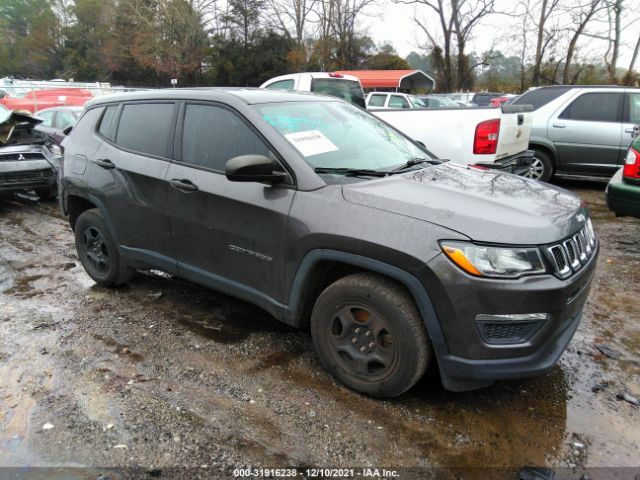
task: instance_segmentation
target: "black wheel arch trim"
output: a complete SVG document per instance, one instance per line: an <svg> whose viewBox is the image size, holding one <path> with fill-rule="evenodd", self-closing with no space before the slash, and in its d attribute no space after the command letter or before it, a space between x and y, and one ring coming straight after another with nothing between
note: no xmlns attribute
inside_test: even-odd
<svg viewBox="0 0 640 480"><path fill-rule="evenodd" d="M325 249L315 249L306 254L299 266L293 281L289 296L290 302L285 307L283 321L293 326L300 326L300 319L303 309L302 300L303 294L314 266L320 261L330 261L343 263L387 276L397 281L407 288L411 294L419 309L432 344L437 353L448 353L443 333L432 302L422 283L413 275L399 268L381 261L351 253Z"/></svg>

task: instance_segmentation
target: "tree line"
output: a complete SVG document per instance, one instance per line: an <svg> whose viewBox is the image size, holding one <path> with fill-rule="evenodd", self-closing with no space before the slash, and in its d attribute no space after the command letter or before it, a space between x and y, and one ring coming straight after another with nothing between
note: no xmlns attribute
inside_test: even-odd
<svg viewBox="0 0 640 480"><path fill-rule="evenodd" d="M482 89L520 92L531 86L561 83L637 83L635 68L640 42L633 25L640 16L636 0L515 0L506 11L498 11L497 0L392 0L415 6L414 22L418 29L420 48L403 60L389 44L377 45L362 27L364 19L376 13L384 0L0 0L0 76L46 79L55 77L80 81L102 81L129 86L167 86L174 77L181 86L218 85L255 86L276 75L302 71L329 71L343 69L393 69L420 68L435 76L439 91ZM469 45L481 27L491 25L496 33L493 46L483 53L469 52ZM620 65L620 51L624 44L636 46L629 65ZM602 57L592 55L592 45L602 46ZM510 45L503 53L497 46Z"/></svg>
<svg viewBox="0 0 640 480"><path fill-rule="evenodd" d="M0 70L0 76L46 79L56 77L81 81L104 81L131 86L167 86L173 77L183 86L200 85L218 85L255 86L274 76L290 72L366 68L379 69L410 68L404 59L399 57L391 45L376 45L372 39L358 30L360 16L374 0L19 0L0 0Z"/></svg>
<svg viewBox="0 0 640 480"><path fill-rule="evenodd" d="M640 79L635 68L640 49L640 4L635 0L514 0L506 10L499 10L497 0L393 0L397 2L416 6L414 22L427 40L422 48L426 53L413 52L408 59L412 65L420 64L436 73L438 82L442 91L465 90L480 86L491 90L521 92L532 86L555 84L617 84L636 85ZM481 25L491 25L496 33L492 48L480 54L474 52L468 53L468 45ZM620 65L620 51L625 44L634 49L628 65ZM497 48L497 44L510 45L507 54Z"/></svg>

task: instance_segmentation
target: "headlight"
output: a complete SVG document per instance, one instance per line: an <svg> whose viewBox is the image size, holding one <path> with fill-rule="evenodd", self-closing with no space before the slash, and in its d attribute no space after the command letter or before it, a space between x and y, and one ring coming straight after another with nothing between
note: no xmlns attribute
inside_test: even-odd
<svg viewBox="0 0 640 480"><path fill-rule="evenodd" d="M478 276L505 278L515 278L525 275L539 274L547 272L538 248L520 247L499 247L476 245L471 243L455 241L442 241L441 246L445 254L458 266L468 273Z"/></svg>

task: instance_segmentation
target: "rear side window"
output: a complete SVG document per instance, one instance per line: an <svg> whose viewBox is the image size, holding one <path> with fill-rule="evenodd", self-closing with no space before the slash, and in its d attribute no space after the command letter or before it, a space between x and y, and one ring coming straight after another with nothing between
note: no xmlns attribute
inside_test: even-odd
<svg viewBox="0 0 640 480"><path fill-rule="evenodd" d="M372 95L369 100L369 106L372 107L383 107L386 99L386 95Z"/></svg>
<svg viewBox="0 0 640 480"><path fill-rule="evenodd" d="M532 105L534 110L538 109L554 100L571 89L568 87L553 87L551 88L540 88L526 92L513 102L512 105Z"/></svg>
<svg viewBox="0 0 640 480"><path fill-rule="evenodd" d="M288 80L284 80L276 82L275 82L265 87L265 88L269 89L282 90L292 90L294 87L294 80L292 79L286 79Z"/></svg>
<svg viewBox="0 0 640 480"><path fill-rule="evenodd" d="M365 108L365 102L364 93L359 83L359 82L347 79L331 78L317 78L312 80L311 91L316 93L333 96L345 100L362 108Z"/></svg>
<svg viewBox="0 0 640 480"><path fill-rule="evenodd" d="M408 101L403 97L395 95L392 95L389 100L388 107L391 108L408 108L410 107Z"/></svg>
<svg viewBox="0 0 640 480"><path fill-rule="evenodd" d="M186 106L184 122L182 145L182 161L193 165L207 168L218 171L224 171L227 162L234 157L242 155L262 155L272 158L270 150L254 131L237 115L226 109L210 105L201 105L191 104Z"/></svg>
<svg viewBox="0 0 640 480"><path fill-rule="evenodd" d="M559 118L582 121L621 122L621 110L623 95L622 93L608 92L599 92L597 93L587 93L582 95L573 101L562 113Z"/></svg>
<svg viewBox="0 0 640 480"><path fill-rule="evenodd" d="M169 141L173 141L174 103L140 103L124 105L118 124L116 142L119 146L141 153L161 157L167 157Z"/></svg>
<svg viewBox="0 0 640 480"><path fill-rule="evenodd" d="M119 107L113 105L106 108L103 115L99 125L98 130L99 134L108 139L112 141L115 139L115 123L117 108Z"/></svg>

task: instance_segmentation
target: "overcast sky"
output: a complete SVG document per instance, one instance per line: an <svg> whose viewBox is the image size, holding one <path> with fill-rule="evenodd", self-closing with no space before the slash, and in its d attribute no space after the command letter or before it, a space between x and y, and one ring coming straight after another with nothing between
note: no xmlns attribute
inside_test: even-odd
<svg viewBox="0 0 640 480"><path fill-rule="evenodd" d="M363 17L362 26L377 43L389 42L393 44L400 55L404 57L413 50L425 53L419 50L419 45L426 43L426 39L413 20L415 8L413 5L395 4L390 0L383 0L380 9L371 9L369 17ZM518 22L516 18L505 15L491 15L476 31L467 49L468 53L474 50L480 52L488 50L494 45L504 53L508 55L509 51L509 42L507 36L515 27ZM624 32L623 39L625 44L621 46L619 66L627 69L636 40L640 32L640 21L634 22L630 11L623 18L623 24L631 24ZM595 61L602 61L602 56L607 48L605 42L583 38L581 47L583 52L588 50L590 57ZM422 19L428 17L430 22L436 22L436 14L422 4L419 8L419 14ZM516 2L512 0L497 0L497 9L501 11L509 11ZM531 37L530 44L535 45L535 38ZM512 55L519 54L516 49ZM632 0L630 4L636 3Z"/></svg>

